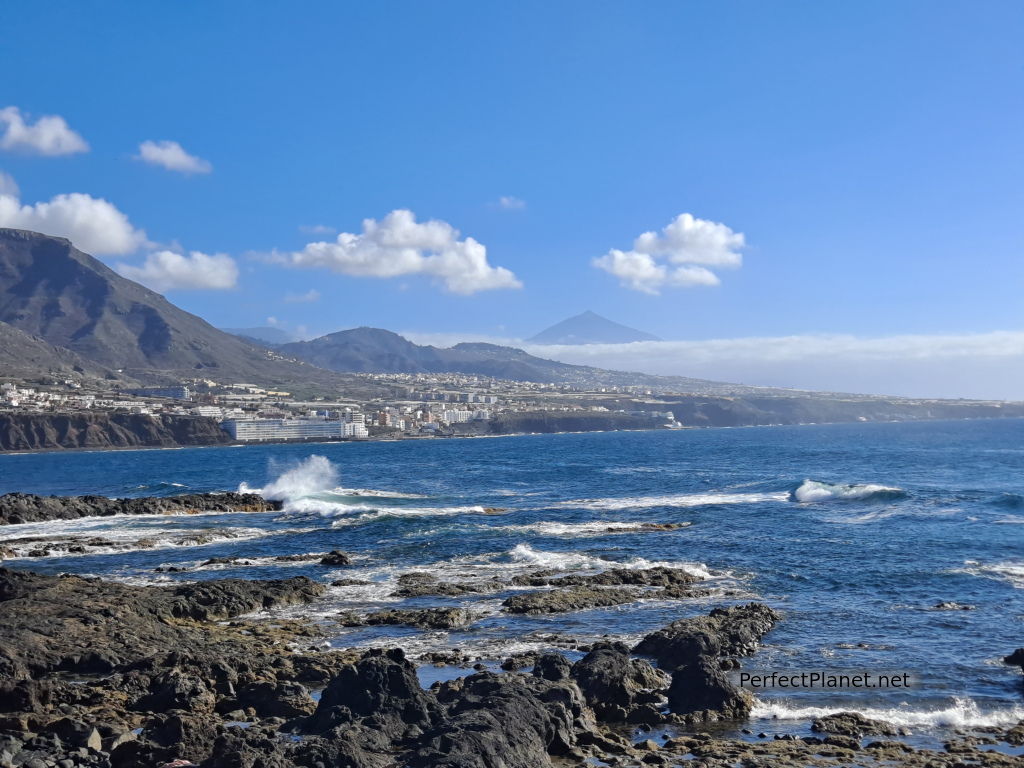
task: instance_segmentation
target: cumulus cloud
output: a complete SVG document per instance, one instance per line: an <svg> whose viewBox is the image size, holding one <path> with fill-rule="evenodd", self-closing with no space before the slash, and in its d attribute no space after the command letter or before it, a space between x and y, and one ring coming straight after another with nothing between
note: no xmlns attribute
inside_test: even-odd
<svg viewBox="0 0 1024 768"><path fill-rule="evenodd" d="M472 238L459 239L459 232L446 222L435 220L419 223L410 210L395 210L379 221L372 219L364 220L362 234L340 233L335 242L317 242L308 244L302 251L285 254L276 254L271 258L292 267L325 267L347 276L387 278L419 274L430 276L441 282L450 292L467 295L484 290L522 287L522 283L507 269L490 265L487 261L486 247Z"/></svg>
<svg viewBox="0 0 1024 768"><path fill-rule="evenodd" d="M64 118L56 115L41 116L33 125L26 121L19 108L10 106L0 110L0 126L4 127L0 140L0 149L19 151L47 156L57 156L88 152L90 147L83 138L69 127Z"/></svg>
<svg viewBox="0 0 1024 768"><path fill-rule="evenodd" d="M526 203L525 201L512 196L502 196L499 200L499 207L510 210L520 210L526 208Z"/></svg>
<svg viewBox="0 0 1024 768"><path fill-rule="evenodd" d="M286 293L284 300L287 303L309 303L318 301L321 297L320 292L314 289L312 289L306 293L302 294Z"/></svg>
<svg viewBox="0 0 1024 768"><path fill-rule="evenodd" d="M14 178L5 172L0 171L0 196L8 196L16 199L20 199L20 189Z"/></svg>
<svg viewBox="0 0 1024 768"><path fill-rule="evenodd" d="M160 166L166 169L186 174L203 174L212 172L212 165L206 160L186 152L177 141L145 141L139 145L139 153L135 158L150 164Z"/></svg>
<svg viewBox="0 0 1024 768"><path fill-rule="evenodd" d="M739 268L743 262L739 251L746 245L743 233L736 233L724 224L696 218L684 212L658 233L651 231L643 233L635 241L630 251L612 249L605 255L592 260L592 266L616 276L625 287L655 295L664 287L714 286L721 282L711 268Z"/></svg>
<svg viewBox="0 0 1024 768"><path fill-rule="evenodd" d="M208 255L194 250L187 256L173 251L165 250L149 254L141 267L123 263L116 265L117 271L123 276L140 283L160 293L184 289L215 290L232 289L237 283L239 272L236 262L226 254Z"/></svg>
<svg viewBox="0 0 1024 768"><path fill-rule="evenodd" d="M21 205L16 184L10 176L3 174L0 184L0 226L35 231L45 234L67 238L79 249L94 255L119 255L131 253L148 242L144 231L133 226L126 215L106 200L79 193L57 195L48 202L41 202L31 205Z"/></svg>

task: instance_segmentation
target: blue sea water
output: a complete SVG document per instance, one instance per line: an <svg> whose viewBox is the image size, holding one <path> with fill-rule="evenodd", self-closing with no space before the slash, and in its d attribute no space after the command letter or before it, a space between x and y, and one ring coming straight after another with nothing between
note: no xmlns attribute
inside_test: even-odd
<svg viewBox="0 0 1024 768"><path fill-rule="evenodd" d="M283 612L322 620L335 647L402 644L411 655L456 647L492 662L518 651L556 647L560 635L587 641L606 636L632 641L678 618L706 613L715 606L760 599L779 609L784 617L744 670L909 669L921 685L911 690L760 692L752 729L797 731L822 712L854 709L930 734L961 726L1009 724L1024 718L1021 670L1003 665L1001 657L1024 645L1024 419L983 421L828 425L663 432L536 435L500 438L0 456L0 493L155 495L248 488L285 501L285 511L272 513L91 519L0 528L0 544L23 556L7 560L8 567L98 575L143 584L219 577L268 578L303 574L327 583L340 577L369 580L369 586L332 587L324 601ZM690 601L657 601L553 616L513 617L499 610L506 592L459 599L390 597L400 573L424 569L449 580L480 581L546 568L598 570L620 564L639 569L659 563L683 567L705 577L712 596ZM451 633L397 628L344 629L330 621L341 610L399 606L466 605L482 617L469 630ZM334 569L311 563L275 563L274 556L328 551L337 548L356 556L352 567ZM197 567L209 557L244 556L251 565ZM49 556L26 557L40 542L16 542L25 537L52 537ZM637 531L644 522L690 524L671 531ZM974 610L935 610L946 601L974 606ZM87 553L66 553L67 540L75 539ZM189 567L187 572L156 572L166 566Z"/></svg>

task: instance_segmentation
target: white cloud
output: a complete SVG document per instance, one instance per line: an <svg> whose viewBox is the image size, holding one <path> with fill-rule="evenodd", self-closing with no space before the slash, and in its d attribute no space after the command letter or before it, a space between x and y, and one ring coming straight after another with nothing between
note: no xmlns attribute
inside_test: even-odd
<svg viewBox="0 0 1024 768"><path fill-rule="evenodd" d="M844 392L872 393L924 397L958 397L1024 399L1024 332L992 332L979 334L943 335L903 335L869 338L846 335L799 335L784 337L753 337L696 341L635 342L628 344L599 344L574 346L520 345L530 353L564 362L654 374L683 376L746 384Z"/></svg>
<svg viewBox="0 0 1024 768"><path fill-rule="evenodd" d="M526 208L526 203L525 201L512 196L504 196L499 199L499 206L504 209L513 210L521 210Z"/></svg>
<svg viewBox="0 0 1024 768"><path fill-rule="evenodd" d="M305 225L299 227L299 230L304 233L314 235L333 235L337 233L337 228L325 225Z"/></svg>
<svg viewBox="0 0 1024 768"><path fill-rule="evenodd" d="M6 126L0 139L0 149L21 151L48 156L57 156L88 152L89 146L82 137L70 128L64 118L56 115L41 116L34 124L27 123L19 108L10 106L0 110L0 125Z"/></svg>
<svg viewBox="0 0 1024 768"><path fill-rule="evenodd" d="M467 295L483 290L510 288L519 288L523 285L510 270L488 264L485 246L471 238L459 239L459 232L446 222L433 220L419 224L410 210L395 210L380 220L364 219L362 234L340 233L335 242L311 242L301 251L288 254L275 254L272 258L293 267L327 267L339 273L352 276L386 278L417 274L432 276L453 293Z"/></svg>
<svg viewBox="0 0 1024 768"><path fill-rule="evenodd" d="M194 250L188 256L166 250L149 254L141 267L123 263L117 264L116 269L123 276L140 283L160 293L182 289L203 289L220 290L233 288L237 283L239 272L237 265L231 257L225 254L208 255Z"/></svg>
<svg viewBox="0 0 1024 768"><path fill-rule="evenodd" d="M20 199L20 189L14 178L5 172L0 171L0 196L5 196L12 197L16 199Z"/></svg>
<svg viewBox="0 0 1024 768"><path fill-rule="evenodd" d="M212 172L212 166L208 161L193 155L188 154L179 143L172 141L145 141L139 145L139 154L136 158L149 164L161 166L168 170L189 174L198 173L203 174Z"/></svg>
<svg viewBox="0 0 1024 768"><path fill-rule="evenodd" d="M285 295L284 301L287 303L309 303L318 301L321 297L320 292L315 289L312 289L304 294L294 294L290 292Z"/></svg>
<svg viewBox="0 0 1024 768"><path fill-rule="evenodd" d="M592 260L592 265L618 277L625 287L656 295L665 287L687 287L699 285L718 285L721 281L709 268L739 268L743 262L739 252L745 245L744 235L733 231L724 224L694 218L690 213L682 213L659 233L650 231L638 236L630 252L613 249L603 256Z"/></svg>
<svg viewBox="0 0 1024 768"><path fill-rule="evenodd" d="M3 185L0 189L0 226L34 231L50 235L68 238L78 249L94 255L109 254L116 255L132 253L147 242L145 231L132 226L127 216L106 200L79 193L57 195L48 202L40 202L33 205L22 205L17 194L17 186L11 178L4 173Z"/></svg>

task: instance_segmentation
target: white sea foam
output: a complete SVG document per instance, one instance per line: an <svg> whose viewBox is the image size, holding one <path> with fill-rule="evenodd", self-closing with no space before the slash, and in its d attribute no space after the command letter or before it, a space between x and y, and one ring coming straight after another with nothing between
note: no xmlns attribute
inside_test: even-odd
<svg viewBox="0 0 1024 768"><path fill-rule="evenodd" d="M528 524L492 527L492 531L519 532L532 532L547 536L599 536L611 534L643 532L658 532L658 529L645 529L642 523L612 522L598 522L581 523L540 522ZM691 523L686 522L677 524L680 527L689 527Z"/></svg>
<svg viewBox="0 0 1024 768"><path fill-rule="evenodd" d="M495 514L480 506L440 507L364 507L358 508L359 514L350 514L357 507L350 507L322 511L321 516L338 518L332 522L332 527L341 527L367 523L390 518L412 518L466 515L488 515Z"/></svg>
<svg viewBox="0 0 1024 768"><path fill-rule="evenodd" d="M330 493L341 496L360 497L391 498L406 498L410 499L423 498L427 498L424 494L405 493L394 491L354 488L346 488L338 487L331 490Z"/></svg>
<svg viewBox="0 0 1024 768"><path fill-rule="evenodd" d="M784 702L755 700L751 717L757 719L810 720L841 712L856 712L868 718L885 721L900 726L960 727L964 728L1002 726L1012 725L1024 718L1024 707L1016 706L1009 709L983 712L975 702L968 698L956 698L948 707L935 710L916 710L905 707L886 709L846 707L794 707Z"/></svg>
<svg viewBox="0 0 1024 768"><path fill-rule="evenodd" d="M36 540L22 542L11 538L4 542L4 547L11 551L10 559L30 557L34 560L42 555L30 555L31 552L46 552L45 557L55 557L97 555L172 548L199 547L230 541L240 541L268 536L271 532L255 528L225 528L212 530L195 529L191 530L145 529L103 531L90 537L61 536L43 537L31 537ZM81 548L82 551L69 551L70 548Z"/></svg>
<svg viewBox="0 0 1024 768"><path fill-rule="evenodd" d="M614 498L586 499L560 502L555 506L564 506L599 511L611 511L627 509L643 509L666 506L671 507L692 507L713 505L742 504L777 501L783 502L788 500L788 494L780 491L770 493L706 493Z"/></svg>
<svg viewBox="0 0 1024 768"><path fill-rule="evenodd" d="M866 500L872 498L893 498L904 493L900 488L871 484L853 484L847 485L826 483L807 479L792 494L793 500L804 503L830 501L851 501Z"/></svg>
<svg viewBox="0 0 1024 768"><path fill-rule="evenodd" d="M643 570L659 567L678 568L705 579L721 578L723 574L714 574L701 563L650 561L643 558L635 558L622 562L611 561L577 552L568 552L560 553L537 550L526 544L519 544L507 553L513 565L518 564L548 569L569 570L591 570L602 571L614 568L623 568L637 570Z"/></svg>
<svg viewBox="0 0 1024 768"><path fill-rule="evenodd" d="M607 567L609 562L577 552L558 553L536 550L525 544L519 544L508 553L512 561L516 563L521 563L544 568L553 568L561 570L589 569Z"/></svg>
<svg viewBox="0 0 1024 768"><path fill-rule="evenodd" d="M962 573L985 578L1004 580L1010 582L1016 589L1024 589L1024 562L1018 561L1007 561L989 564L984 564L977 561L970 560L965 562L965 567L961 569L955 569L952 573Z"/></svg>

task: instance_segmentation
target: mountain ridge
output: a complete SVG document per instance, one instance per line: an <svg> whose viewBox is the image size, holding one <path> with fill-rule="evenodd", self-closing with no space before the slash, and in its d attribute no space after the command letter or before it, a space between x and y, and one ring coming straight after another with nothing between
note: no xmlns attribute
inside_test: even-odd
<svg viewBox="0 0 1024 768"><path fill-rule="evenodd" d="M164 381L196 376L221 381L314 384L333 387L353 383L351 379L281 356L261 344L228 334L169 302L165 297L116 273L113 269L78 249L69 240L24 230L0 228L0 322L54 347L68 351L96 365L119 371L139 380ZM29 342L18 336L22 347Z"/></svg>

